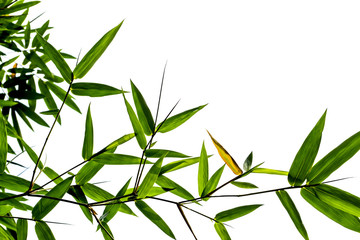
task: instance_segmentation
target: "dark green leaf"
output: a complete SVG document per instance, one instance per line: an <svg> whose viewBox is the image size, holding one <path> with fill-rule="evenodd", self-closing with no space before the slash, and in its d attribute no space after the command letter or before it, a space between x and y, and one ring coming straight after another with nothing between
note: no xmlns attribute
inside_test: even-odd
<svg viewBox="0 0 360 240"><path fill-rule="evenodd" d="M28 53L24 51L23 53L27 60L28 60L37 67L41 69L45 76L51 78L51 80L54 76L53 75L43 60L38 56L36 52L32 50L30 53Z"/></svg>
<svg viewBox="0 0 360 240"><path fill-rule="evenodd" d="M201 197L203 197L207 196L214 190L215 190L218 184L224 169L225 165L224 165L218 169L212 176L207 183L201 195ZM203 199L206 200L208 199Z"/></svg>
<svg viewBox="0 0 360 240"><path fill-rule="evenodd" d="M163 154L167 153L166 157L169 158L185 158L189 157L189 156L175 151L159 149L147 149L145 152L145 156L149 158L158 158L162 156Z"/></svg>
<svg viewBox="0 0 360 240"><path fill-rule="evenodd" d="M85 195L83 191L79 185L74 185L76 186L71 186L68 191L69 194L73 196L76 201L80 203L84 203L86 204L88 203ZM93 221L92 214L87 207L79 205L86 218L92 223Z"/></svg>
<svg viewBox="0 0 360 240"><path fill-rule="evenodd" d="M99 163L93 162L95 161L89 161L91 162L87 162L79 171L76 175L75 180L77 185L83 185L92 179L96 174L104 165Z"/></svg>
<svg viewBox="0 0 360 240"><path fill-rule="evenodd" d="M255 210L262 205L257 204L255 205L249 205L237 207L235 208L220 212L221 213L216 214L215 219L216 220L220 222L224 222L236 219L237 218L241 217L250 213Z"/></svg>
<svg viewBox="0 0 360 240"><path fill-rule="evenodd" d="M253 153L251 152L244 162L243 165L243 167L244 171L248 171L251 167L253 158Z"/></svg>
<svg viewBox="0 0 360 240"><path fill-rule="evenodd" d="M89 183L87 183L82 186L81 187L86 196L87 196L95 201L103 201L107 200L115 198L114 197L114 196L105 190L101 189L101 188Z"/></svg>
<svg viewBox="0 0 360 240"><path fill-rule="evenodd" d="M91 115L90 104L89 104L86 118L85 131L84 139L83 144L82 152L82 156L84 160L88 160L92 155L93 151L93 146L94 138L92 118Z"/></svg>
<svg viewBox="0 0 360 240"><path fill-rule="evenodd" d="M221 239L222 240L231 240L231 239L223 223L218 222L217 221L214 225L216 231Z"/></svg>
<svg viewBox="0 0 360 240"><path fill-rule="evenodd" d="M19 192L25 192L29 189L30 183L30 181L24 179L19 177L3 173L1 174L0 175L0 186L5 188L11 190ZM35 184L34 187L34 188L38 188L41 187Z"/></svg>
<svg viewBox="0 0 360 240"><path fill-rule="evenodd" d="M111 240L115 239L113 237L113 235L109 227L106 223L107 222L103 222L102 224L101 231L103 236L105 240Z"/></svg>
<svg viewBox="0 0 360 240"><path fill-rule="evenodd" d="M0 227L0 238L6 240L14 240L14 239L10 233L8 232L10 231L5 230L1 225Z"/></svg>
<svg viewBox="0 0 360 240"><path fill-rule="evenodd" d="M323 182L324 180L353 156L359 151L360 147L360 131L346 140L341 144L329 153L313 166L307 178L309 184L315 184Z"/></svg>
<svg viewBox="0 0 360 240"><path fill-rule="evenodd" d="M58 109L54 99L53 98L48 88L45 84L40 78L38 81L38 83L40 92L44 95L44 101L46 105L49 110L50 111L54 111L56 110L56 113L54 112L52 115L56 116ZM60 117L59 115L58 122L61 123Z"/></svg>
<svg viewBox="0 0 360 240"><path fill-rule="evenodd" d="M6 167L7 157L8 147L7 138L7 134L6 121L1 112L0 110L0 173L3 173Z"/></svg>
<svg viewBox="0 0 360 240"><path fill-rule="evenodd" d="M76 83L72 84L71 88L71 92L75 95L81 96L100 97L124 93L124 91L118 89L107 85L96 83L88 83L83 82L81 83Z"/></svg>
<svg viewBox="0 0 360 240"><path fill-rule="evenodd" d="M1 15L8 15L8 14L23 10L31 7L41 2L39 1L30 1L32 2L28 2L14 5L12 7L4 8L6 9L1 9Z"/></svg>
<svg viewBox="0 0 360 240"><path fill-rule="evenodd" d="M240 188L251 189L258 188L257 186L251 183L245 182L232 182L230 183Z"/></svg>
<svg viewBox="0 0 360 240"><path fill-rule="evenodd" d="M158 177L156 183L163 188L172 189L170 192L180 197L186 199L184 200L189 200L194 199L194 198L191 193L190 193L185 189L170 179L162 175L161 175L159 176Z"/></svg>
<svg viewBox="0 0 360 240"><path fill-rule="evenodd" d="M100 164L113 165L120 165L135 164L139 164L141 159L141 158L133 156L121 154L109 153L103 153L98 156L95 157L92 161L93 161ZM145 162L148 164L153 162L147 161Z"/></svg>
<svg viewBox="0 0 360 240"><path fill-rule="evenodd" d="M300 186L305 180L313 164L319 149L321 141L323 129L325 124L326 110L315 126L309 134L303 143L296 156L292 164L288 174L288 181L291 186Z"/></svg>
<svg viewBox="0 0 360 240"><path fill-rule="evenodd" d="M35 100L44 98L44 96L43 95L38 93L34 91L18 91L14 90L10 92L9 93L9 97L13 98L22 99Z"/></svg>
<svg viewBox="0 0 360 240"><path fill-rule="evenodd" d="M143 201L141 200L136 200L135 203L136 207L151 221L157 226L166 234L170 237L174 239L176 238L169 227L159 215Z"/></svg>
<svg viewBox="0 0 360 240"><path fill-rule="evenodd" d="M25 29L24 36L24 40L25 44L24 47L27 48L28 48L30 41L30 36L31 30L30 23L29 21Z"/></svg>
<svg viewBox="0 0 360 240"><path fill-rule="evenodd" d="M35 122L42 126L49 127L49 125L37 114L28 107L25 105L21 103L18 103L18 105L16 105L16 109L18 112L20 111Z"/></svg>
<svg viewBox="0 0 360 240"><path fill-rule="evenodd" d="M66 95L66 91L65 91L61 88L55 84L49 81L45 83L52 92L62 101L63 101ZM81 113L80 109L78 107L72 99L72 96L70 95L69 94L65 101L65 104L69 106L71 108L80 113Z"/></svg>
<svg viewBox="0 0 360 240"><path fill-rule="evenodd" d="M156 127L159 128L159 127L161 128L157 130L162 133L168 132L176 128L181 125L189 119L196 113L206 106L207 105L203 105L198 107L197 107L183 112L173 116L165 120L166 121L161 123Z"/></svg>
<svg viewBox="0 0 360 240"><path fill-rule="evenodd" d="M55 238L51 230L45 222L36 222L35 227L35 231L37 236L39 240L55 240Z"/></svg>
<svg viewBox="0 0 360 240"><path fill-rule="evenodd" d="M28 225L27 220L23 219L18 219L17 222L17 230L16 228L17 236L17 240L26 240L27 238L28 229Z"/></svg>
<svg viewBox="0 0 360 240"><path fill-rule="evenodd" d="M301 235L302 235L304 239L308 240L307 230L306 232L305 226L304 226L299 213L294 203L288 193L284 190L279 190L281 191L277 191L276 193L282 204L288 213L294 224L298 230Z"/></svg>
<svg viewBox="0 0 360 240"><path fill-rule="evenodd" d="M27 199L16 198L12 198L14 199L2 200L1 203L4 204L5 204L15 208L21 210L25 211L31 209L31 207L27 205L20 202L20 200L22 201ZM0 193L0 199L2 199L12 197L14 196L14 194L6 193Z"/></svg>
<svg viewBox="0 0 360 240"><path fill-rule="evenodd" d="M79 79L85 76L86 74L100 57L112 41L120 28L123 22L123 20L121 23L109 31L91 48L75 68L74 71L74 77L75 79Z"/></svg>
<svg viewBox="0 0 360 240"><path fill-rule="evenodd" d="M205 146L204 142L203 142L201 151L199 164L198 171L198 190L199 196L202 196L204 189L207 184L209 177L208 161L208 157Z"/></svg>
<svg viewBox="0 0 360 240"><path fill-rule="evenodd" d="M144 131L146 135L151 135L155 129L155 124L150 110L144 98L141 93L131 80L131 83L132 93L137 113L139 120Z"/></svg>

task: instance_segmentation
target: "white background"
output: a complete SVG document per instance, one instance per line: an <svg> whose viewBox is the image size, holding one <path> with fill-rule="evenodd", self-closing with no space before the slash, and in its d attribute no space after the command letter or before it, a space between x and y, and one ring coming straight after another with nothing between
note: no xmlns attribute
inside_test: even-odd
<svg viewBox="0 0 360 240"><path fill-rule="evenodd" d="M129 79L133 80L146 99L154 114L164 64L168 62L160 113L161 120L181 97L176 113L204 104L210 104L180 128L166 135L158 134L157 139L157 148L168 148L198 157L203 140L210 154L215 154L210 160L211 174L223 164L206 133L205 128L230 152L240 165L250 152L254 151L254 164L264 162L264 167L288 170L297 151L307 135L326 109L328 110L322 143L317 159L319 159L351 135L360 130L359 72L360 66L359 1L168 1L63 0L59 1L44 1L35 8L38 13L44 12L37 25L50 18L51 31L50 44L76 56L82 48L82 57L103 34L125 19L124 23L115 39L103 56L82 81L103 83L130 91ZM95 130L95 150L99 150L113 140L132 131L125 110L122 97L118 95L99 99L75 97L84 114L80 115L71 110L64 109L61 127L57 126L46 149L46 164L61 172L80 162L86 109L90 100ZM228 223L233 227L228 230L233 239L302 239L274 193L248 198L209 201L201 208L193 207L213 218L217 212L234 207L249 204L265 204L253 213ZM72 223L71 226L50 225L57 239L101 239L101 232L95 232L97 226L89 223L78 207L61 203L44 220ZM311 239L359 239L359 234L342 227L315 210L301 198L298 189L290 192L298 208ZM167 239L165 235L130 204L139 217L135 217L119 214L109 223L116 239ZM192 237L175 206L151 201L147 201L169 224L178 240L186 240ZM134 166L122 171L119 167L107 167L91 181L111 181L100 186L115 194L127 180L137 172ZM359 154L328 178L356 177L333 184L359 196ZM218 239L212 221L185 211L199 239ZM169 176L196 195L197 191L197 165ZM288 186L286 176L254 175L245 179L265 189ZM42 133L32 138L32 144L39 153L46 131L39 129ZM117 150L124 153L140 154L135 141ZM245 190L230 186L219 193L245 193ZM225 182L234 176L229 169L225 169L221 182ZM75 61L69 61L71 67L75 67ZM103 209L95 209L101 215Z"/></svg>

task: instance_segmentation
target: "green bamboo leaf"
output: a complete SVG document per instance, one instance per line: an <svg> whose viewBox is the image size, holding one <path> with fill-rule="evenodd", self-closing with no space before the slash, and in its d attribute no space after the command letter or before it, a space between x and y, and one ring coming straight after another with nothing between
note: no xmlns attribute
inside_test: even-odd
<svg viewBox="0 0 360 240"><path fill-rule="evenodd" d="M144 198L146 197L156 181L160 172L162 163L164 158L167 155L165 154L160 158L155 162L155 163L150 169L143 180L138 189L138 198Z"/></svg>
<svg viewBox="0 0 360 240"><path fill-rule="evenodd" d="M36 51L32 50L31 49L30 53L29 53L25 51L23 53L26 59L36 66L37 67L41 69L45 76L51 79L55 77L54 76L49 69L44 61L37 55Z"/></svg>
<svg viewBox="0 0 360 240"><path fill-rule="evenodd" d="M18 103L16 106L16 110L17 112L21 111L23 113L32 120L40 125L47 127L49 127L49 125L37 114L28 107L25 105L21 103Z"/></svg>
<svg viewBox="0 0 360 240"><path fill-rule="evenodd" d="M135 137L135 134L133 133L129 134L127 134L114 141L108 145L108 146L103 149L103 151L110 151L114 150L120 145L130 140L134 137Z"/></svg>
<svg viewBox="0 0 360 240"><path fill-rule="evenodd" d="M38 33L36 37L42 46L46 54L51 60L55 65L66 82L69 83L72 81L72 72L70 68L64 59L58 51L49 43L39 34Z"/></svg>
<svg viewBox="0 0 360 240"><path fill-rule="evenodd" d="M103 222L102 225L101 231L103 236L105 240L113 240L114 238L112 233L109 227L106 222Z"/></svg>
<svg viewBox="0 0 360 240"><path fill-rule="evenodd" d="M14 240L14 239L10 233L10 232L6 230L1 226L0 227L0 238L6 240Z"/></svg>
<svg viewBox="0 0 360 240"><path fill-rule="evenodd" d="M123 22L123 20L121 23L109 31L91 48L75 68L74 71L74 77L75 79L79 79L85 76L86 74L92 67L95 63L101 56L106 49L112 41L120 28Z"/></svg>
<svg viewBox="0 0 360 240"><path fill-rule="evenodd" d="M17 230L16 228L17 236L17 240L26 240L27 238L28 228L28 224L27 220L23 219L18 219L17 222Z"/></svg>
<svg viewBox="0 0 360 240"><path fill-rule="evenodd" d="M145 148L147 144L146 138L144 132L136 115L134 111L131 106L126 99L124 93L123 95L124 99L128 114L136 136L136 138L141 149L145 149Z"/></svg>
<svg viewBox="0 0 360 240"><path fill-rule="evenodd" d="M43 170L43 171L47 177L48 176L51 180L54 179L55 179L54 182L56 184L58 184L62 182L64 180L60 177L58 177L59 175L52 169L48 167L45 167Z"/></svg>
<svg viewBox="0 0 360 240"><path fill-rule="evenodd" d="M39 1L32 1L28 2L14 5L12 7L4 8L6 9L1 9L0 13L2 14L0 15L7 15L11 13L12 13L26 9L27 9L41 2Z"/></svg>
<svg viewBox="0 0 360 240"><path fill-rule="evenodd" d="M198 190L199 196L202 196L204 189L207 184L209 177L208 161L208 157L205 146L204 142L203 141L200 157L198 171Z"/></svg>
<svg viewBox="0 0 360 240"><path fill-rule="evenodd" d="M10 218L0 218L0 224L1 224L7 228L7 230L11 230L16 231L16 224L14 219Z"/></svg>
<svg viewBox="0 0 360 240"><path fill-rule="evenodd" d="M341 210L357 217L360 217L360 198L350 193L329 185L323 184L321 184L313 188L314 191L317 197L322 201L326 203L331 206Z"/></svg>
<svg viewBox="0 0 360 240"><path fill-rule="evenodd" d="M148 205L143 201L141 200L136 200L135 203L136 207L152 222L158 227L166 234L170 237L174 239L175 239L175 237L173 233L169 227L161 217Z"/></svg>
<svg viewBox="0 0 360 240"><path fill-rule="evenodd" d="M55 240L55 238L51 230L48 225L44 222L38 221L40 222L36 222L35 227L35 231L37 236L39 240Z"/></svg>
<svg viewBox="0 0 360 240"><path fill-rule="evenodd" d="M0 110L0 173L2 173L5 171L6 167L7 157L8 147L7 138L7 134L6 121Z"/></svg>
<svg viewBox="0 0 360 240"><path fill-rule="evenodd" d="M190 193L185 189L175 182L168 178L162 175L161 175L159 176L158 177L156 183L163 188L172 189L170 192L186 200L189 200L194 199L193 195Z"/></svg>
<svg viewBox="0 0 360 240"><path fill-rule="evenodd" d="M218 169L211 177L207 183L201 195L201 197L203 197L207 196L214 190L215 190L218 184L224 169L225 165L224 165ZM208 198L203 199L206 201Z"/></svg>
<svg viewBox="0 0 360 240"><path fill-rule="evenodd" d="M223 223L217 222L214 225L214 227L216 231L221 239L222 240L231 240L231 239Z"/></svg>
<svg viewBox="0 0 360 240"><path fill-rule="evenodd" d="M133 98L135 105L138 117L145 134L149 136L153 133L155 126L154 120L152 116L151 112L144 98L141 93L132 81L131 80L131 85Z"/></svg>
<svg viewBox="0 0 360 240"><path fill-rule="evenodd" d="M327 111L324 112L324 113L307 137L296 155L294 160L289 171L288 177L288 181L291 186L298 186L302 185L306 178L313 164L319 149L321 141L323 129L325 124L325 120Z"/></svg>
<svg viewBox="0 0 360 240"><path fill-rule="evenodd" d="M34 91L26 91L20 90L22 91L12 90L14 91L9 92L9 97L15 99L13 98L21 99L32 100L36 100L44 98L44 96L43 95L38 93Z"/></svg>
<svg viewBox="0 0 360 240"><path fill-rule="evenodd" d="M159 124L158 124L157 128L159 133L160 132L163 133L168 132L178 127L188 120L189 119L195 114L206 106L207 104L200 106L183 112L173 116L167 119L163 122Z"/></svg>
<svg viewBox="0 0 360 240"><path fill-rule="evenodd" d="M167 153L166 157L169 158L185 158L189 157L189 156L175 151L159 149L147 149L145 152L145 156L149 158L158 158L162 156L163 154Z"/></svg>
<svg viewBox="0 0 360 240"><path fill-rule="evenodd" d="M74 185L76 186L71 186L68 191L68 193L77 201L75 202L83 203L87 204L88 202L85 195L83 191L79 185ZM79 205L86 218L92 223L93 223L92 213L91 213L87 207Z"/></svg>
<svg viewBox="0 0 360 240"><path fill-rule="evenodd" d="M62 101L63 101L66 95L66 91L61 88L55 84L49 81L45 82L45 83L49 89L50 90ZM65 101L65 104L74 110L80 113L81 113L80 109L79 108L76 104L72 99L72 96L69 94Z"/></svg>
<svg viewBox="0 0 360 240"><path fill-rule="evenodd" d="M258 188L257 186L251 183L245 182L237 182L235 181L230 183L237 187L247 189L251 189Z"/></svg>
<svg viewBox="0 0 360 240"><path fill-rule="evenodd" d="M311 205L316 209L332 220L336 222L344 227L357 232L360 232L360 222L359 218L355 216L338 209L333 207L322 201L318 198L312 188L302 188L300 192L303 198Z"/></svg>
<svg viewBox="0 0 360 240"><path fill-rule="evenodd" d="M50 115L54 115L54 117L56 117L58 110L56 103L50 92L48 88L45 84L40 78L38 81L38 83L39 89L42 95L44 95L44 101L46 105L50 112L51 111L55 111L56 109L56 112ZM60 115L58 119L59 124L61 124Z"/></svg>
<svg viewBox="0 0 360 240"><path fill-rule="evenodd" d="M133 156L121 154L109 153L103 153L90 160L97 163L107 165L121 165L136 164L140 164L141 158ZM149 164L153 162L147 161L144 163Z"/></svg>
<svg viewBox="0 0 360 240"><path fill-rule="evenodd" d="M248 171L251 167L253 158L253 153L251 152L244 162L243 165L243 167L244 171Z"/></svg>
<svg viewBox="0 0 360 240"><path fill-rule="evenodd" d="M255 204L257 205L247 205L238 207L224 211L221 212L217 214L216 215L214 219L220 222L224 222L236 219L237 218L241 217L250 213L255 210L259 207L263 205L260 204Z"/></svg>
<svg viewBox="0 0 360 240"><path fill-rule="evenodd" d="M83 185L92 179L96 174L104 165L93 161L89 161L91 162L87 162L79 171L76 175L75 178L76 184L81 185Z"/></svg>
<svg viewBox="0 0 360 240"><path fill-rule="evenodd" d="M257 168L253 170L253 173L260 173L267 174L280 175L287 176L288 174L288 172L286 171L272 169L264 168Z"/></svg>
<svg viewBox="0 0 360 240"><path fill-rule="evenodd" d="M5 205L3 202L0 209L0 216L4 216L11 212L11 211L13 208L13 206L9 205Z"/></svg>
<svg viewBox="0 0 360 240"><path fill-rule="evenodd" d="M31 209L31 207L27 205L20 202L20 201L24 201L27 199L23 198L12 198L14 199L2 200L2 204L5 204L20 210L25 211ZM6 199L4 198L14 197L15 194L5 193L1 192L3 193L0 193L0 199Z"/></svg>
<svg viewBox="0 0 360 240"><path fill-rule="evenodd" d="M33 219L40 220L43 218L58 204L59 200L55 200L46 198L41 198L38 202L34 207L32 211L32 215ZM65 194L68 190L70 186L73 179L73 177L69 177L60 183L56 185L53 189L48 192L45 196L52 197L60 199L62 199Z"/></svg>
<svg viewBox="0 0 360 240"><path fill-rule="evenodd" d="M24 43L25 43L24 47L27 48L28 48L30 41L30 36L31 30L30 23L29 21L25 29L24 36Z"/></svg>
<svg viewBox="0 0 360 240"><path fill-rule="evenodd" d="M284 190L279 190L281 191L277 191L276 193L282 204L288 213L294 224L298 230L301 235L302 235L304 239L309 240L307 232L304 226L299 213L294 203L288 193Z"/></svg>
<svg viewBox="0 0 360 240"><path fill-rule="evenodd" d="M91 114L90 105L89 103L86 119L85 130L85 132L82 151L82 156L84 160L87 160L92 156L93 152L93 145L94 139L93 126Z"/></svg>
<svg viewBox="0 0 360 240"><path fill-rule="evenodd" d="M346 140L341 144L329 153L313 166L307 178L309 184L315 184L323 182L326 178L330 175L347 161L359 151L360 147L360 132L358 132Z"/></svg>
<svg viewBox="0 0 360 240"><path fill-rule="evenodd" d="M0 186L5 188L11 190L19 192L25 192L29 189L30 183L30 181L24 179L19 177L3 173L1 173L0 176ZM34 186L34 188L39 188L40 186L39 187L36 183Z"/></svg>
<svg viewBox="0 0 360 240"><path fill-rule="evenodd" d="M0 100L0 107L10 107L14 106L18 104L18 102L16 102L9 100Z"/></svg>
<svg viewBox="0 0 360 240"><path fill-rule="evenodd" d="M174 171L182 168L187 167L194 164L199 162L200 161L200 157L193 157L195 158L190 158L176 161L172 162L169 163L163 166L161 170L160 175L164 174L168 172ZM208 158L212 156L210 155L206 156L208 157Z"/></svg>
<svg viewBox="0 0 360 240"><path fill-rule="evenodd" d="M25 141L21 140L21 142L25 149L29 157L30 157L34 164L36 164L39 160L38 167L40 170L44 168L43 164L42 163L39 159L37 155L32 149Z"/></svg>
<svg viewBox="0 0 360 240"><path fill-rule="evenodd" d="M92 184L88 183L87 183L82 186L81 187L81 188L86 196L94 200L95 201L103 201L111 199L115 198L114 197L114 196L105 190Z"/></svg>
<svg viewBox="0 0 360 240"><path fill-rule="evenodd" d="M116 88L104 84L94 83L83 82L79 83L76 83L72 84L71 88L71 92L75 95L81 96L98 97L120 94L125 93L125 92Z"/></svg>

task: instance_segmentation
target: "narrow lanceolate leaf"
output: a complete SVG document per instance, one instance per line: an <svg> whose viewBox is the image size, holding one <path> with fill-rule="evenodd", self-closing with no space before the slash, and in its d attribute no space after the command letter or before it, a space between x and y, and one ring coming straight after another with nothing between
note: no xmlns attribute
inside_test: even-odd
<svg viewBox="0 0 360 240"><path fill-rule="evenodd" d="M86 118L85 131L84 139L83 144L82 152L82 156L84 160L88 160L92 155L93 151L93 145L94 139L93 126L91 112L90 107L90 103L89 105Z"/></svg>
<svg viewBox="0 0 360 240"><path fill-rule="evenodd" d="M198 190L199 196L201 196L205 187L207 183L209 178L208 159L208 158L204 142L203 141L200 157L198 171Z"/></svg>
<svg viewBox="0 0 360 240"><path fill-rule="evenodd" d="M237 182L235 181L230 183L237 187L247 189L251 189L258 188L257 186L251 183L245 182Z"/></svg>
<svg viewBox="0 0 360 240"><path fill-rule="evenodd" d="M0 173L3 173L6 167L7 157L8 148L7 139L7 134L6 121L1 112L0 110Z"/></svg>
<svg viewBox="0 0 360 240"><path fill-rule="evenodd" d="M48 80L45 84L48 86L49 90L50 90L62 101L63 101L66 95L66 91L61 88L55 84L49 81ZM73 100L71 95L68 95L68 96L65 101L65 104L69 106L71 108L80 113L81 113L80 109L79 108Z"/></svg>
<svg viewBox="0 0 360 240"><path fill-rule="evenodd" d="M74 71L74 77L75 79L79 79L85 76L86 74L92 67L101 56L107 48L114 38L121 26L123 22L123 20L121 23L109 31L91 48L86 54L75 68Z"/></svg>
<svg viewBox="0 0 360 240"><path fill-rule="evenodd" d="M107 153L107 152L99 155L94 158L90 161L93 162L94 160L94 162L106 165L121 165L136 164L140 164L141 158L129 155L119 154L111 153ZM148 161L147 161L144 163L148 164L153 162Z"/></svg>
<svg viewBox="0 0 360 240"><path fill-rule="evenodd" d="M72 80L72 72L70 68L64 59L59 52L39 34L37 34L37 38L40 43L42 46L46 54L51 60L55 65L66 82L70 83Z"/></svg>
<svg viewBox="0 0 360 240"><path fill-rule="evenodd" d="M174 189L170 191L170 192L186 200L194 199L194 198L191 193L190 193L185 189L175 182L168 178L162 175L161 175L159 176L158 177L156 183L160 186L167 189Z"/></svg>
<svg viewBox="0 0 360 240"><path fill-rule="evenodd" d="M54 178L54 183L57 184L61 183L63 180L54 170L48 167L45 167L43 170L44 174L49 177L49 179L53 180Z"/></svg>
<svg viewBox="0 0 360 240"><path fill-rule="evenodd" d="M58 204L59 200L55 200L46 198L41 198L39 202L35 205L32 211L32 215L33 219L40 220L43 218ZM57 185L51 190L46 194L46 196L55 198L62 199L65 194L68 190L71 184L73 177L69 177L62 182Z"/></svg>
<svg viewBox="0 0 360 240"><path fill-rule="evenodd" d="M32 64L41 69L43 74L47 77L51 79L54 77L50 70L49 69L44 61L38 56L36 52L32 50L30 53L24 51L25 58L31 62Z"/></svg>
<svg viewBox="0 0 360 240"><path fill-rule="evenodd" d="M170 237L174 239L175 239L175 237L173 233L169 227L161 217L151 208L145 202L141 200L136 200L135 203L136 207L152 222L157 226L166 234Z"/></svg>
<svg viewBox="0 0 360 240"><path fill-rule="evenodd" d="M135 134L133 133L129 134L127 134L114 141L104 148L104 151L110 151L114 150L120 145L130 140L134 137L135 137Z"/></svg>
<svg viewBox="0 0 360 240"><path fill-rule="evenodd" d="M307 178L309 184L315 184L323 182L326 178L330 175L347 161L359 151L360 147L360 131L346 140L341 144L329 153L323 158L313 166Z"/></svg>
<svg viewBox="0 0 360 240"><path fill-rule="evenodd" d="M69 188L68 192L76 201L77 202L87 204L88 202L85 195L83 191L79 185L74 185ZM79 205L86 218L92 223L93 221L92 214L88 208L84 206L80 205Z"/></svg>
<svg viewBox="0 0 360 240"><path fill-rule="evenodd" d="M257 204L255 205L249 205L237 207L235 208L220 212L221 213L216 214L215 219L216 220L220 222L224 222L236 219L237 218L241 217L250 213L255 210L262 205Z"/></svg>
<svg viewBox="0 0 360 240"><path fill-rule="evenodd" d="M5 228L0 225L0 238L6 240L15 240L7 229L6 231Z"/></svg>
<svg viewBox="0 0 360 240"><path fill-rule="evenodd" d="M124 91L118 89L104 84L94 83L83 82L79 83L76 83L72 84L71 88L71 92L75 95L81 96L98 97L113 95L124 93Z"/></svg>
<svg viewBox="0 0 360 240"><path fill-rule="evenodd" d="M214 144L220 156L228 166L233 172L233 173L237 175L241 175L243 172L240 167L239 167L235 161L231 156L220 143L215 140L209 132L208 133Z"/></svg>
<svg viewBox="0 0 360 240"><path fill-rule="evenodd" d="M164 158L167 155L165 154L155 162L155 164L151 167L149 171L146 175L144 179L140 185L138 191L138 198L145 198L153 186L157 179L160 172L162 163Z"/></svg>
<svg viewBox="0 0 360 240"><path fill-rule="evenodd" d="M158 158L162 156L163 154L167 153L166 157L169 158L186 158L190 156L174 151L161 149L147 149L145 152L145 156L149 158Z"/></svg>
<svg viewBox="0 0 360 240"><path fill-rule="evenodd" d="M17 222L16 233L17 231L17 240L26 240L27 238L28 229L28 225L27 220L23 219L18 219Z"/></svg>
<svg viewBox="0 0 360 240"><path fill-rule="evenodd" d="M244 171L248 171L251 167L253 158L253 153L251 152L244 162L243 165L243 167Z"/></svg>
<svg viewBox="0 0 360 240"><path fill-rule="evenodd" d="M212 176L207 183L201 195L201 197L204 197L210 195L211 192L216 189L216 188L218 184L225 166L224 164L223 166L218 169ZM208 199L203 199L206 200Z"/></svg>
<svg viewBox="0 0 360 240"><path fill-rule="evenodd" d="M111 199L115 198L114 197L112 194L101 188L89 183L87 183L82 186L81 187L81 188L86 196L94 200L95 201L103 201Z"/></svg>
<svg viewBox="0 0 360 240"><path fill-rule="evenodd" d="M217 233L221 239L222 240L231 240L231 239L223 223L219 222L216 222L214 225L214 227Z"/></svg>
<svg viewBox="0 0 360 240"><path fill-rule="evenodd" d="M333 207L326 203L320 200L316 195L315 190L314 192L312 188L302 188L300 192L303 198L316 209L325 215L332 220L336 222L344 227L352 230L358 232L360 232L360 222L359 218L355 216L341 210Z"/></svg>
<svg viewBox="0 0 360 240"><path fill-rule="evenodd" d="M253 170L253 173L261 173L265 174L280 175L287 176L288 174L288 172L286 171L272 169L264 168L257 168Z"/></svg>
<svg viewBox="0 0 360 240"><path fill-rule="evenodd" d="M323 184L321 184L313 188L314 191L317 197L322 201L326 203L331 206L358 217L360 217L360 198L350 193L329 185Z"/></svg>
<svg viewBox="0 0 360 240"><path fill-rule="evenodd" d="M155 129L155 124L150 110L144 98L141 93L131 80L131 83L132 93L137 113L139 120L144 131L147 136L151 135Z"/></svg>
<svg viewBox="0 0 360 240"><path fill-rule="evenodd" d="M36 113L28 107L25 105L21 103L18 103L16 106L17 113L18 112L20 112L24 114L35 122L42 126L49 127L49 125Z"/></svg>
<svg viewBox="0 0 360 240"><path fill-rule="evenodd" d="M29 189L30 183L30 181L24 179L19 177L3 173L1 173L0 176L0 187L3 187L7 189L19 192L25 192ZM40 186L39 187L36 183L34 186L34 188L39 188Z"/></svg>
<svg viewBox="0 0 360 240"><path fill-rule="evenodd" d="M55 240L55 238L51 230L48 225L44 222L36 222L35 227L35 231L37 236L39 240Z"/></svg>
<svg viewBox="0 0 360 240"><path fill-rule="evenodd" d="M184 123L189 119L195 114L206 106L207 105L201 105L201 106L188 110L173 116L165 120L166 121L161 123L157 125L158 132L159 132L163 133L168 132L178 127Z"/></svg>
<svg viewBox="0 0 360 240"><path fill-rule="evenodd" d="M31 30L30 23L29 21L25 29L24 36L24 44L25 42L24 47L27 48L28 48L30 41L30 36Z"/></svg>
<svg viewBox="0 0 360 240"><path fill-rule="evenodd" d="M288 181L291 186L300 186L305 180L313 164L319 149L321 141L323 129L325 124L326 110L325 112L312 130L307 137L296 155L294 160L289 171L288 177Z"/></svg>
<svg viewBox="0 0 360 240"><path fill-rule="evenodd" d="M96 174L104 165L93 161L89 161L82 167L76 175L75 180L77 185L83 185L92 179Z"/></svg>
<svg viewBox="0 0 360 240"><path fill-rule="evenodd" d="M114 238L109 226L104 222L105 223L102 223L101 231L103 236L105 240L113 240Z"/></svg>
<svg viewBox="0 0 360 240"><path fill-rule="evenodd" d="M142 127L133 109L126 99L124 93L123 95L124 99L128 114L136 136L136 138L141 149L145 149L145 148L147 144L146 138Z"/></svg>
<svg viewBox="0 0 360 240"><path fill-rule="evenodd" d="M288 193L284 190L279 190L281 191L277 191L276 193L282 204L288 213L294 224L298 230L301 235L302 235L304 239L308 240L307 230L306 232L305 226L304 226L299 213L294 203Z"/></svg>

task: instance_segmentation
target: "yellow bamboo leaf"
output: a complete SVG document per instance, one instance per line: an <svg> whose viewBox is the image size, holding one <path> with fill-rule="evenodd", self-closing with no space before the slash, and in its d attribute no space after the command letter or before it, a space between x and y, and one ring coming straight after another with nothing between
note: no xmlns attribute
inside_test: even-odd
<svg viewBox="0 0 360 240"><path fill-rule="evenodd" d="M210 131L207 131L218 152L220 156L231 170L237 175L241 175L243 172L240 167L239 167L235 161L231 156L220 143L215 140L209 132Z"/></svg>

